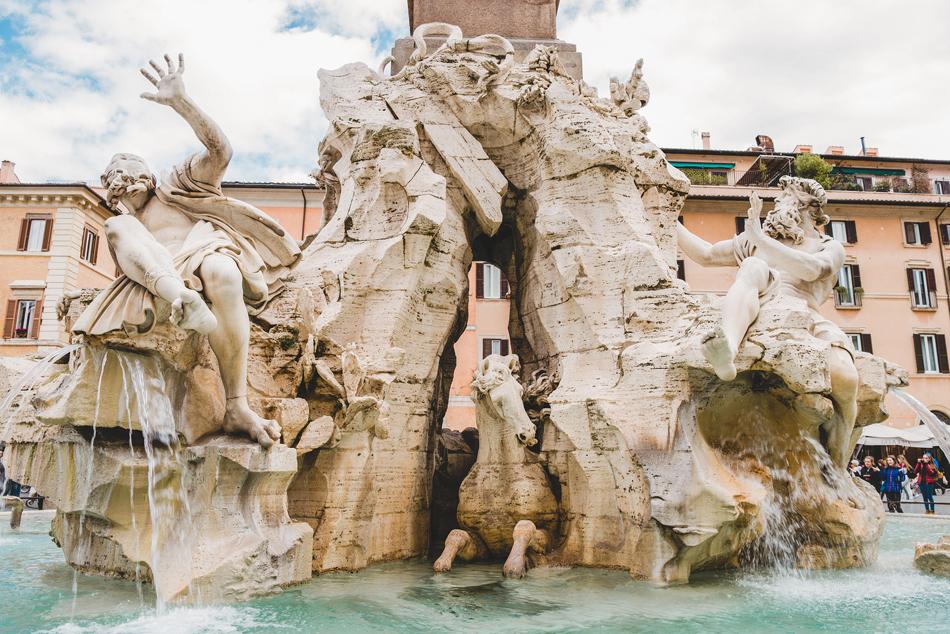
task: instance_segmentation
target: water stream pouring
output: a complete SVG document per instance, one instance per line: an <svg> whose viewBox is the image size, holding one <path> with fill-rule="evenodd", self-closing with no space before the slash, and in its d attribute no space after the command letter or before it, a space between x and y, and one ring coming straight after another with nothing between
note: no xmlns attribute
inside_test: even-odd
<svg viewBox="0 0 950 634"><path fill-rule="evenodd" d="M907 392L899 388L892 388L891 392L914 410L922 422L932 433L936 442L946 456L950 459L950 428L928 409L923 403Z"/></svg>

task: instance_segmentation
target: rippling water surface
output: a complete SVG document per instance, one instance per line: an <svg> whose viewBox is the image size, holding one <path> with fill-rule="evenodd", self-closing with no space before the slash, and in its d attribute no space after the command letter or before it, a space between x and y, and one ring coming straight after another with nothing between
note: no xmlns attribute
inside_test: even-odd
<svg viewBox="0 0 950 634"><path fill-rule="evenodd" d="M571 632L591 628L604 632L696 633L717 632L893 632L950 630L950 580L923 575L912 567L914 542L931 541L950 530L950 522L926 519L889 519L878 562L870 569L792 574L706 574L696 576L689 586L661 589L631 579L623 572L582 569L535 569L522 581L502 580L500 565L461 564L449 575L434 575L425 561L384 564L354 574L327 574L279 595L240 604L174 608L157 617L148 586L142 603L134 583L80 576L75 600L72 589L73 574L48 536L49 515L27 514L20 532L0 527L0 632L115 633L170 634L252 632Z"/></svg>

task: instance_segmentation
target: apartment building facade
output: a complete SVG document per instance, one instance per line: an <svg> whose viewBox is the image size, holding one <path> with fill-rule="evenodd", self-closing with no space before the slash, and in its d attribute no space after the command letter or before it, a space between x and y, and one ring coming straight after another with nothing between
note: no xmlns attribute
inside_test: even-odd
<svg viewBox="0 0 950 634"><path fill-rule="evenodd" d="M84 184L40 184L22 183L15 175L13 162L3 161L0 177L0 309L4 310L0 355L22 357L50 351L65 344L66 335L56 315L58 301L68 292L86 287L99 288L106 286L114 277L115 269L104 238L104 222L114 214L100 193Z"/></svg>
<svg viewBox="0 0 950 634"><path fill-rule="evenodd" d="M880 157L872 147L862 155L845 155L841 147L830 147L821 157L833 167L826 211L832 220L825 231L845 246L846 261L837 286L821 308L822 314L840 326L850 337L856 349L872 352L903 366L911 374L909 391L946 422L950 422L950 370L946 344L950 333L950 187L950 161ZM798 146L791 152L782 154L761 146L744 151L717 151L709 149L666 149L669 160L687 174L693 183L680 220L694 233L711 242L729 238L743 228L750 194L754 191L764 199L767 213L776 194L778 177L793 173L795 156L811 152L810 146ZM735 268L704 268L686 259L680 264L680 274L695 293L724 294L734 278ZM897 427L917 426L918 419L901 401L889 396L890 424Z"/></svg>

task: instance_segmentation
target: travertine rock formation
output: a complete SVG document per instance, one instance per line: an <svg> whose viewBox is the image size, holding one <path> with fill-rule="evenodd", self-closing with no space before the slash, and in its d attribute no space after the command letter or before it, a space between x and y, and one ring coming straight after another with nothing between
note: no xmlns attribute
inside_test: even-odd
<svg viewBox="0 0 950 634"><path fill-rule="evenodd" d="M950 535L944 535L934 544L917 544L915 550L915 557L914 559L916 567L926 572L943 576L950 577Z"/></svg>
<svg viewBox="0 0 950 634"><path fill-rule="evenodd" d="M35 398L40 424L14 440L11 473L26 475L61 508L54 531L70 562L81 569L131 577L138 561L150 566L163 596L180 596L188 585L242 597L329 570L357 570L371 563L422 555L453 526L430 515L457 508L460 524L485 533L486 551L499 556L511 541L527 546L537 537L522 524L493 536L483 520L519 479L511 468L475 470L476 496L445 489L464 480L464 469L437 462L436 454L469 461L457 438L439 438L455 362L452 347L466 325L468 271L474 258L495 262L512 282L511 342L521 363L524 394L497 399L489 386L480 391L484 413L504 408L541 441L537 457L515 442L497 442L482 429L478 454L501 447L511 464L530 464L531 479L550 493L535 510L547 532L542 551L555 563L616 568L661 583L685 582L696 569L778 562L809 567L861 565L873 557L884 517L876 495L838 469L828 455L826 429L840 414L832 397L831 341L814 336L821 323L805 301L782 295L765 302L735 356L736 380L721 380L701 350L708 334L722 319L713 299L692 295L676 276L677 220L689 183L650 141L642 110L649 97L641 66L606 99L563 71L556 50L539 47L518 63L510 43L496 35L467 38L449 24L435 27L446 43L430 50L422 37L407 67L386 79L359 63L320 73L321 102L331 126L319 149L328 223L306 248L285 287L252 320L247 372L248 400L256 418L277 420L282 443L268 450L224 436L225 401L215 357L204 338L162 322L146 335L89 335L69 374L54 378ZM858 426L882 420L884 391L904 378L879 358L856 352ZM167 521L182 516L182 509L154 500L145 516L141 488L151 473L188 502L199 556L190 568L161 567L185 546ZM174 449L128 450L141 436ZM92 466L96 477L77 477Z"/></svg>

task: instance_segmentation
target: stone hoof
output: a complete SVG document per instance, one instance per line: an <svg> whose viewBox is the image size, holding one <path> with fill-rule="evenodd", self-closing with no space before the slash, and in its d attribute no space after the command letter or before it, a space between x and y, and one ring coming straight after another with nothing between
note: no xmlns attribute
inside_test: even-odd
<svg viewBox="0 0 950 634"><path fill-rule="evenodd" d="M453 529L446 537L444 549L442 555L433 563L433 570L438 573L449 572L452 568L454 559L458 555L465 559L472 559L475 555L475 545L471 536L465 531L461 529Z"/></svg>
<svg viewBox="0 0 950 634"><path fill-rule="evenodd" d="M524 578L527 573L527 566L526 557L522 554L509 556L503 567L503 575L505 578L520 579Z"/></svg>
<svg viewBox="0 0 950 634"><path fill-rule="evenodd" d="M453 559L448 553L444 553L433 563L433 570L437 573L443 573L452 571Z"/></svg>
<svg viewBox="0 0 950 634"><path fill-rule="evenodd" d="M197 292L187 288L172 304L171 321L183 329L192 330L205 335L216 329L217 325L217 319Z"/></svg>
<svg viewBox="0 0 950 634"><path fill-rule="evenodd" d="M705 358L713 368L717 376L723 381L730 381L736 378L737 370L734 362L736 353L729 344L724 332L720 326L705 335L702 341L702 350Z"/></svg>
<svg viewBox="0 0 950 634"><path fill-rule="evenodd" d="M275 420L264 419L253 412L244 400L233 400L228 402L224 418L224 430L229 433L243 433L255 440L265 449L269 448L280 438L281 428Z"/></svg>

